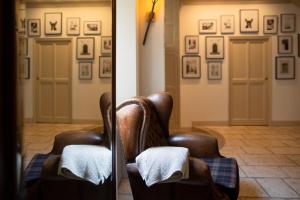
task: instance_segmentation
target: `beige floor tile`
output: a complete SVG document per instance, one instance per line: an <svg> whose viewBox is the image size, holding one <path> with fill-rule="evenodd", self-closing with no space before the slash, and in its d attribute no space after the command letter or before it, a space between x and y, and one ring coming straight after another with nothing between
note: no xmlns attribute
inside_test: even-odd
<svg viewBox="0 0 300 200"><path fill-rule="evenodd" d="M300 179L285 179L285 182L291 187L300 195Z"/></svg>
<svg viewBox="0 0 300 200"><path fill-rule="evenodd" d="M296 164L287 158L288 157L277 155L246 155L242 156L243 161L245 161L246 165L251 165L268 166L295 166Z"/></svg>
<svg viewBox="0 0 300 200"><path fill-rule="evenodd" d="M300 156L300 147L268 147L269 150L276 154L285 154L294 155L294 154L298 155L299 154Z"/></svg>
<svg viewBox="0 0 300 200"><path fill-rule="evenodd" d="M282 179L274 178L260 178L255 180L259 181L258 182L271 197L286 198L297 198L299 197L296 192L287 185Z"/></svg>
<svg viewBox="0 0 300 200"><path fill-rule="evenodd" d="M131 189L130 184L128 179L122 179L120 183L118 192L121 194L131 194Z"/></svg>
<svg viewBox="0 0 300 200"><path fill-rule="evenodd" d="M290 178L300 178L300 167L282 167L282 170L289 175Z"/></svg>
<svg viewBox="0 0 300 200"><path fill-rule="evenodd" d="M249 177L289 177L289 175L283 170L279 167L265 166L241 166L242 170L244 171L248 178Z"/></svg>
<svg viewBox="0 0 300 200"><path fill-rule="evenodd" d="M246 146L242 147L247 154L272 154L272 152L271 152L264 147L244 147Z"/></svg>
<svg viewBox="0 0 300 200"><path fill-rule="evenodd" d="M265 193L261 186L254 180L256 179L248 178L241 178L240 181L240 190L239 197L268 197L267 193Z"/></svg>

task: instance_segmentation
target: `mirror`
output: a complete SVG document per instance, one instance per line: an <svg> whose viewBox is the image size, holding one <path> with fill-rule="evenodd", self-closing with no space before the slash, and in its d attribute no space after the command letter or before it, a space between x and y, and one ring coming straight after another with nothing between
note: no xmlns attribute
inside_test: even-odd
<svg viewBox="0 0 300 200"><path fill-rule="evenodd" d="M18 93L19 132L21 144L21 155L23 159L23 180L26 190L26 199L113 199L113 185L112 154L113 148L111 123L113 124L112 114L113 78L114 71L113 62L112 1L108 0L102 1L44 1L30 0L26 1L16 1L17 45Z"/></svg>

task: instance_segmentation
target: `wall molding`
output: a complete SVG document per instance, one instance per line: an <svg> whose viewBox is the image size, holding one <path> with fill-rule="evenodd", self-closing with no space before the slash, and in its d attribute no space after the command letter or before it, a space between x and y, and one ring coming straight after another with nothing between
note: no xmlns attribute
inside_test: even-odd
<svg viewBox="0 0 300 200"><path fill-rule="evenodd" d="M229 121L192 121L192 127L199 126L206 126L204 125L211 126L229 126Z"/></svg>
<svg viewBox="0 0 300 200"><path fill-rule="evenodd" d="M269 125L272 126L300 126L300 121L270 121Z"/></svg>

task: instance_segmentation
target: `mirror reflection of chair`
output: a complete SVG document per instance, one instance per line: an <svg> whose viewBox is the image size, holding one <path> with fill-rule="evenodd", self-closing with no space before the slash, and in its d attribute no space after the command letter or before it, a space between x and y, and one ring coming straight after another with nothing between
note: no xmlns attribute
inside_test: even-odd
<svg viewBox="0 0 300 200"><path fill-rule="evenodd" d="M159 93L149 96L148 98L140 97L133 98L124 102L117 107L117 130L120 135L123 144L128 175L134 199L137 200L172 200L187 199L191 200L196 199L237 199L239 191L239 176L237 162L233 159L224 157L220 155L218 147L217 139L206 134L195 133L193 134L181 134L169 135L169 121L172 109L173 103L172 97L167 93ZM146 149L159 146L175 146L188 148L190 154L189 161L189 178L175 182L167 183L157 183L149 187L145 183L139 172L135 159L140 154ZM230 162L231 173L222 171L224 162ZM229 186L220 182L220 177L232 181ZM223 177L218 176L218 172L222 173Z"/></svg>
<svg viewBox="0 0 300 200"><path fill-rule="evenodd" d="M103 120L103 133L99 133L98 131L70 131L61 133L55 137L54 144L51 152L45 155L37 154L31 161L26 170L27 174L25 172L25 181L27 185L27 200L34 200L39 199L45 200L49 199L62 200L70 199L75 200L85 200L111 199L111 181L109 177L103 184L96 185L84 180L79 180L69 179L62 176L58 175L58 168L62 153L64 148L69 145L101 145L110 148L110 130L108 127L108 121L110 116L111 102L111 93L105 93L101 95L99 103Z"/></svg>

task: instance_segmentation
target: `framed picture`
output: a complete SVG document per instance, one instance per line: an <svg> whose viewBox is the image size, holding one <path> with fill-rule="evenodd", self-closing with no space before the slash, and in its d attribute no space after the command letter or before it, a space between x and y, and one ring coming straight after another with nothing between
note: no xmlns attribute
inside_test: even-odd
<svg viewBox="0 0 300 200"><path fill-rule="evenodd" d="M300 34L298 34L298 57L300 57Z"/></svg>
<svg viewBox="0 0 300 200"><path fill-rule="evenodd" d="M263 30L264 34L277 34L278 30L278 16L272 15L267 15L263 17Z"/></svg>
<svg viewBox="0 0 300 200"><path fill-rule="evenodd" d="M30 79L30 58L25 58L24 61L24 79Z"/></svg>
<svg viewBox="0 0 300 200"><path fill-rule="evenodd" d="M187 56L187 55L182 57L182 78L200 78L201 76L201 57L196 55L191 55Z"/></svg>
<svg viewBox="0 0 300 200"><path fill-rule="evenodd" d="M110 36L102 36L101 41L101 53L104 54L111 54L112 52L112 37Z"/></svg>
<svg viewBox="0 0 300 200"><path fill-rule="evenodd" d="M185 36L185 53L188 54L198 54L199 50L199 40L198 35L194 35L196 36Z"/></svg>
<svg viewBox="0 0 300 200"><path fill-rule="evenodd" d="M28 36L31 37L39 37L41 34L40 19L28 19Z"/></svg>
<svg viewBox="0 0 300 200"><path fill-rule="evenodd" d="M255 33L259 32L259 10L255 9L243 10L244 9L240 10L240 32L243 33Z"/></svg>
<svg viewBox="0 0 300 200"><path fill-rule="evenodd" d="M67 18L67 35L80 35L80 18L78 17L71 17Z"/></svg>
<svg viewBox="0 0 300 200"><path fill-rule="evenodd" d="M282 57L276 57L276 79L295 79L295 57L293 56L284 56L286 57L280 56Z"/></svg>
<svg viewBox="0 0 300 200"><path fill-rule="evenodd" d="M218 61L214 61L212 62L208 62L208 80L221 80L222 78L222 62Z"/></svg>
<svg viewBox="0 0 300 200"><path fill-rule="evenodd" d="M224 34L233 34L235 31L235 20L234 22L235 16L233 15L222 15L221 18L221 33Z"/></svg>
<svg viewBox="0 0 300 200"><path fill-rule="evenodd" d="M204 20L199 20L199 33L202 34L210 34L208 33L212 34L217 33L217 20L213 19L208 19Z"/></svg>
<svg viewBox="0 0 300 200"><path fill-rule="evenodd" d="M206 58L209 59L223 59L224 57L224 37L222 36L207 36L206 39Z"/></svg>
<svg viewBox="0 0 300 200"><path fill-rule="evenodd" d="M111 78L112 76L112 57L110 56L99 56L99 78Z"/></svg>
<svg viewBox="0 0 300 200"><path fill-rule="evenodd" d="M76 51L77 59L90 59L90 60L94 59L94 38L92 37L78 37L77 40L77 47Z"/></svg>
<svg viewBox="0 0 300 200"><path fill-rule="evenodd" d="M281 32L284 33L288 33L295 32L296 28L296 15L294 14L281 14Z"/></svg>
<svg viewBox="0 0 300 200"><path fill-rule="evenodd" d="M83 24L84 28L83 26L84 34L87 35L101 35L101 21L84 21L84 26Z"/></svg>
<svg viewBox="0 0 300 200"><path fill-rule="evenodd" d="M45 18L44 22L45 34L48 35L61 35L62 33L62 13L56 12L52 12L54 13L45 13Z"/></svg>
<svg viewBox="0 0 300 200"><path fill-rule="evenodd" d="M292 54L293 52L293 36L278 36L278 54Z"/></svg>
<svg viewBox="0 0 300 200"><path fill-rule="evenodd" d="M79 80L92 80L92 61L80 61L79 64Z"/></svg>
<svg viewBox="0 0 300 200"><path fill-rule="evenodd" d="M25 34L26 33L27 25L27 20L25 18L21 17L18 19L18 32L20 33L24 33Z"/></svg>

